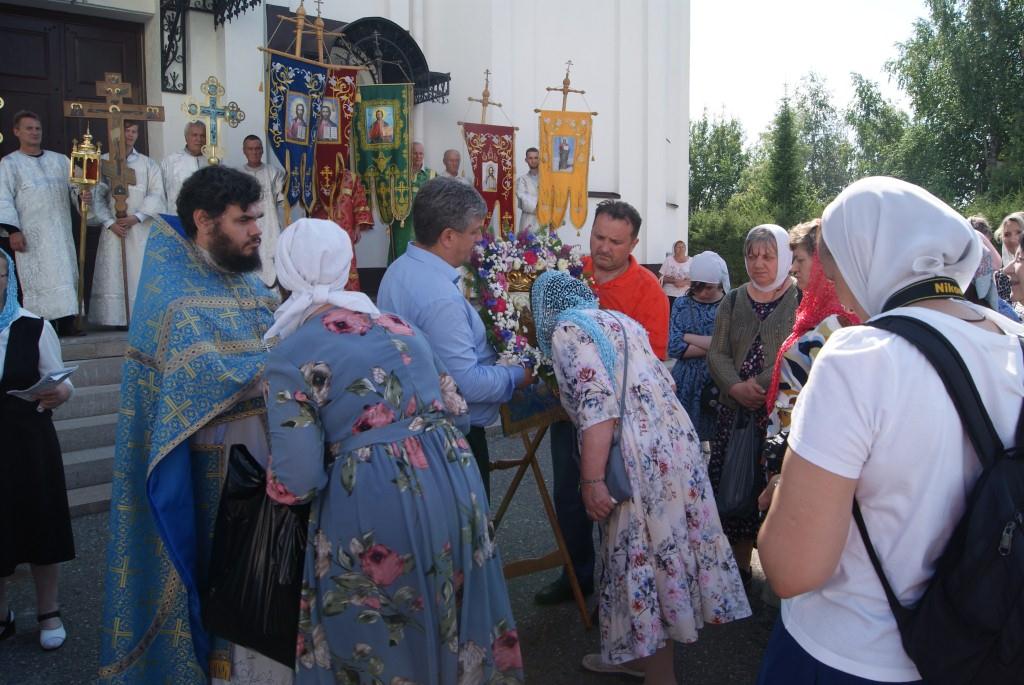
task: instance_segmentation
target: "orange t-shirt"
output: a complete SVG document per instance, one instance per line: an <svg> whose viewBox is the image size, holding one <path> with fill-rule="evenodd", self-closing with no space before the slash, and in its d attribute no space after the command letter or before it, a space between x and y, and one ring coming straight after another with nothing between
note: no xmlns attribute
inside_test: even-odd
<svg viewBox="0 0 1024 685"><path fill-rule="evenodd" d="M669 311L668 300L656 276L649 270L638 263L634 257L630 255L630 264L626 271L615 278L602 284L594 283L593 290L599 301L600 307L622 312L642 325L648 333L652 350L658 358L663 360L667 358L667 352L669 325ZM593 275L592 259L588 256L583 258L585 273Z"/></svg>

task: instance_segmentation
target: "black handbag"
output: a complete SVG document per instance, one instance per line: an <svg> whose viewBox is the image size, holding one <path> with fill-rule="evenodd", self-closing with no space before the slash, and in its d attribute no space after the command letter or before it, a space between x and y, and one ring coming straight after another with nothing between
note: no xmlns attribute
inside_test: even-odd
<svg viewBox="0 0 1024 685"><path fill-rule="evenodd" d="M305 550L310 504L287 506L273 501L266 494L266 473L243 445L233 445L230 450L228 467L215 525L208 586L202 604L204 624L208 632L256 651L289 667L294 667Z"/></svg>
<svg viewBox="0 0 1024 685"><path fill-rule="evenodd" d="M743 518L755 512L757 497L763 483L758 477L758 463L762 445L761 431L754 413L741 408L736 411L725 452L719 486L715 494L719 514L723 518Z"/></svg>

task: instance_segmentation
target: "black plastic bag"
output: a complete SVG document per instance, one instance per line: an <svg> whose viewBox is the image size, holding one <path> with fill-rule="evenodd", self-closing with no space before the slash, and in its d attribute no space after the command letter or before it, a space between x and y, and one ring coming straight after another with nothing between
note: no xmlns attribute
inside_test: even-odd
<svg viewBox="0 0 1024 685"><path fill-rule="evenodd" d="M256 651L289 667L294 667L308 518L310 505L287 506L275 502L266 495L266 476L264 470L243 445L232 445L215 527L208 586L202 606L204 624L208 632Z"/></svg>
<svg viewBox="0 0 1024 685"><path fill-rule="evenodd" d="M718 510L721 518L742 518L754 513L761 483L758 478L758 460L761 453L762 441L760 428L754 414L741 408L737 409L726 450L718 489L715 494Z"/></svg>

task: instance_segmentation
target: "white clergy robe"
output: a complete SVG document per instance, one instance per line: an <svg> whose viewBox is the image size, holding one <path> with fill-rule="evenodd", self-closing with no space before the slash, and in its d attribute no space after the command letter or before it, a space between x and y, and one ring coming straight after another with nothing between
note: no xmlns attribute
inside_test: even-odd
<svg viewBox="0 0 1024 685"><path fill-rule="evenodd" d="M264 163L254 168L246 164L239 169L244 172L254 176L260 184L262 189L261 201L264 215L257 223L262 232L259 250L262 264L260 278L268 287L272 287L276 279L276 272L274 263L277 241L282 229L277 209L283 201L284 170Z"/></svg>
<svg viewBox="0 0 1024 685"><path fill-rule="evenodd" d="M95 221L103 227L98 245L88 317L93 324L109 326L128 326L125 316L120 238L109 228L115 223L114 197L110 196L109 180L104 178L94 197L93 210ZM160 166L150 158L132 149L127 158L127 164L135 172L136 184L128 186L127 213L137 218L140 222L129 229L125 239L125 257L127 264L129 307L133 310L147 241L154 217L165 211L163 178ZM102 159L109 159L105 153Z"/></svg>
<svg viewBox="0 0 1024 685"><path fill-rule="evenodd" d="M65 155L48 150L35 157L16 150L0 160L0 222L19 228L26 240L26 251L13 254L23 291L25 309L45 319L52 320L78 313L77 288L78 271L70 210L72 202L77 202L77 193L69 180L70 160Z"/></svg>
<svg viewBox="0 0 1024 685"><path fill-rule="evenodd" d="M208 166L208 161L205 155L193 156L186 150L181 150L165 158L160 166L163 177L165 201L169 213L176 214L176 202L182 186L189 176L201 168Z"/></svg>
<svg viewBox="0 0 1024 685"><path fill-rule="evenodd" d="M536 211L538 200L538 186L539 174L532 174L528 172L519 176L516 182L516 193L518 205L521 211L516 231L526 231L535 232L539 225L537 220Z"/></svg>

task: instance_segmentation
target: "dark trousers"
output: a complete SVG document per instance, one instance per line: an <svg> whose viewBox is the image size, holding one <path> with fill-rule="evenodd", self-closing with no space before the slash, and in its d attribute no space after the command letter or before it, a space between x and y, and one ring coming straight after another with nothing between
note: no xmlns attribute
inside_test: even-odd
<svg viewBox="0 0 1024 685"><path fill-rule="evenodd" d="M559 525L568 548L578 582L583 586L592 586L594 578L595 552L593 542L593 523L586 514L579 487L579 449L576 427L570 421L558 421L550 425L550 444L553 473L553 498Z"/></svg>
<svg viewBox="0 0 1024 685"><path fill-rule="evenodd" d="M467 441L474 456L489 502L490 490L490 465L489 452L486 437L486 431L484 427L476 426L472 426L466 436Z"/></svg>
<svg viewBox="0 0 1024 685"><path fill-rule="evenodd" d="M764 655L757 685L883 685L881 682L867 679L845 673L819 662L804 650L788 632L780 617L776 622ZM924 685L924 681L914 681L902 685Z"/></svg>

